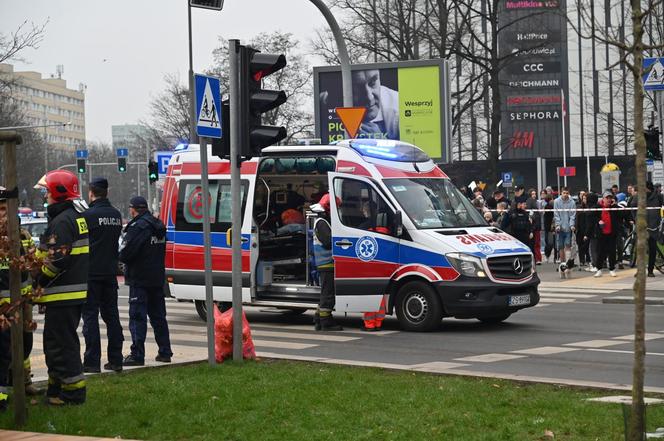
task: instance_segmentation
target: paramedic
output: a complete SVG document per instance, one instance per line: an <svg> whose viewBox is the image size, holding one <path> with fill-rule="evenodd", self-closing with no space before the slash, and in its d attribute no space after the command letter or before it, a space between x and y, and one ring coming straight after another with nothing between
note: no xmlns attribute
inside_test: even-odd
<svg viewBox="0 0 664 441"><path fill-rule="evenodd" d="M132 338L131 353L124 359L123 366L144 366L145 346L148 315L153 329L158 347L158 354L155 361L169 363L173 354L171 350L169 330L166 318L166 309L163 288L165 281L165 263L166 229L163 223L148 211L147 201L142 196L135 196L130 201L130 214L132 219L125 227L120 259L125 265L125 279L130 288L129 301L129 327Z"/></svg>
<svg viewBox="0 0 664 441"><path fill-rule="evenodd" d="M84 403L86 398L86 385L80 353L80 344L77 328L81 318L82 307L87 297L87 288L89 248L87 224L82 214L83 208L73 202L80 198L79 181L74 173L63 170L54 170L45 174L34 187L45 197L47 203L48 225L40 240L39 256L45 258L44 263L39 271L33 274L33 289L42 290L42 294L33 300L45 308L43 340L45 359L48 371L47 403L51 405L80 404Z"/></svg>
<svg viewBox="0 0 664 441"><path fill-rule="evenodd" d="M313 244L314 242L314 256L319 274L321 288L321 292L318 310L315 315L315 329L325 331L339 331L343 328L334 321L332 314L335 304L334 277L334 263L332 255L332 235L329 217L330 213L330 198L329 194L325 194L318 203L311 206L312 211L318 213L319 217L315 220L314 225Z"/></svg>
<svg viewBox="0 0 664 441"><path fill-rule="evenodd" d="M90 240L90 263L88 279L88 296L83 309L83 333L86 345L84 356L84 372L100 372L101 346L99 319L100 312L107 329L108 336L107 351L108 363L104 365L104 369L118 372L122 370L122 347L124 339L118 311L118 286L117 279L118 257L118 242L122 229L122 218L120 212L107 200L108 182L106 178L94 178L89 185L90 208L84 213L89 230Z"/></svg>

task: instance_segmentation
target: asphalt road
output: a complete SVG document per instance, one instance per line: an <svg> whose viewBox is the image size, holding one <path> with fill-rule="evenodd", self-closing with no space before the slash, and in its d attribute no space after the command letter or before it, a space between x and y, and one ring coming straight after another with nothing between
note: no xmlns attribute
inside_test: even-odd
<svg viewBox="0 0 664 441"><path fill-rule="evenodd" d="M341 332L321 333L313 330L311 313L296 315L272 311L268 308L246 308L247 315L259 356L296 359L465 375L474 375L626 389L631 383L633 352L633 304L602 304L603 299L631 295L632 270L619 272L619 277L595 279L588 274L575 272L572 280L559 280L552 266L538 267L543 282L540 291L542 297L540 305L517 312L504 323L496 325L486 325L474 320L444 319L437 331L428 333L412 333L400 331L397 318L387 317L382 332L368 333L361 331L361 315L337 318L346 330ZM205 323L198 318L192 303L183 303L168 299L167 307L175 362L202 360L207 358ZM648 305L647 310L647 326L646 389L664 393L664 306ZM32 359L36 379L46 378L40 327L35 337L35 348ZM129 352L130 338L127 323L127 287L120 289L120 310L125 336L125 354ZM650 282L648 297L664 299L664 275ZM155 365L156 346L149 330L146 360L148 365Z"/></svg>

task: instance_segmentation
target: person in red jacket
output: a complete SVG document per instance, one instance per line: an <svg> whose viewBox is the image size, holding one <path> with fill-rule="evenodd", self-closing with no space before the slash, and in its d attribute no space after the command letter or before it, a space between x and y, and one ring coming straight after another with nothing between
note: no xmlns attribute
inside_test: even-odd
<svg viewBox="0 0 664 441"><path fill-rule="evenodd" d="M609 265L609 273L611 277L616 277L615 269L616 261L616 237L620 222L618 211L609 209L617 207L613 193L609 191L605 191L599 205L603 208L599 215L599 219L595 225L596 231L598 254L598 258L596 263L597 271L593 277L602 277L602 269L607 258Z"/></svg>

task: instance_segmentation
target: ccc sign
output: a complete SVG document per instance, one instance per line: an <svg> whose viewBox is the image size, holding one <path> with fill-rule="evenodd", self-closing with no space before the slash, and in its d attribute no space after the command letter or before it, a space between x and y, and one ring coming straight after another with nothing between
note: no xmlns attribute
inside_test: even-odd
<svg viewBox="0 0 664 441"><path fill-rule="evenodd" d="M515 75L549 74L561 73L561 62L549 62L535 61L537 62L515 63L510 64L506 69L508 74Z"/></svg>

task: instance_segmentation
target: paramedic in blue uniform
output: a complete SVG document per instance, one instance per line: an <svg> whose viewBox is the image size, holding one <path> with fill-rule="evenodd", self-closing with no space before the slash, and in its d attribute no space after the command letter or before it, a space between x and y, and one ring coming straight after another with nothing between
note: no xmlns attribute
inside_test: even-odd
<svg viewBox="0 0 664 441"><path fill-rule="evenodd" d="M95 178L89 184L89 194L90 207L84 214L89 229L90 254L88 280L88 295L83 310L83 332L86 346L83 363L85 372L100 372L101 354L101 343L99 325L99 314L106 325L108 337L107 350L108 363L104 365L104 369L118 372L122 370L122 349L124 338L118 310L118 286L117 279L118 257L118 241L122 231L122 218L120 212L108 201L108 181L104 178Z"/></svg>
<svg viewBox="0 0 664 441"><path fill-rule="evenodd" d="M330 214L330 199L329 194L325 194L318 203L311 206L311 210L319 214L319 217L315 220L314 225L313 243L314 245L314 256L319 276L321 291L318 310L315 315L315 329L325 331L339 331L343 328L334 321L332 314L335 304L334 271L334 263L332 255L332 238L331 227L329 218Z"/></svg>
<svg viewBox="0 0 664 441"><path fill-rule="evenodd" d="M165 281L165 262L166 230L164 224L150 213L145 198L137 196L130 200L130 215L132 219L125 227L120 259L125 265L125 279L130 288L129 299L129 327L132 338L131 353L124 360L124 366L144 366L147 323L148 316L154 332L158 350L155 361L169 363L172 355L163 288Z"/></svg>

